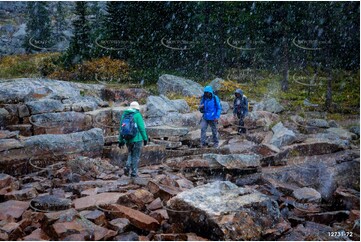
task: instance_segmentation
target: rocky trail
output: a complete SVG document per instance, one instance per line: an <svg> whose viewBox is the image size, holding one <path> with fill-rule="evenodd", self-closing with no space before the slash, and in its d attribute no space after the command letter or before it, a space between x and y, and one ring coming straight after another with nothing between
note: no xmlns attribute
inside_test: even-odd
<svg viewBox="0 0 361 242"><path fill-rule="evenodd" d="M114 89L101 85L83 84L44 79L0 80L0 240L193 240L360 240L360 180L359 119L353 127L343 127L333 120L328 120L326 113L310 112L303 117L287 111L273 98L254 103L253 108L244 123L248 130L247 135L238 135L229 102L222 102L223 111L219 123L220 148L199 148L201 113L192 111L184 99L170 100L166 94L177 92L184 96L200 96L203 88L195 82L171 75L164 75L159 78L158 85L159 96L155 96L140 88ZM129 101L133 100L144 100L141 110L144 117L151 143L143 148L140 162L139 177L131 178L124 175L122 168L127 155L126 150L117 147L119 119ZM216 79L211 84L215 88L222 85L222 79Z"/></svg>

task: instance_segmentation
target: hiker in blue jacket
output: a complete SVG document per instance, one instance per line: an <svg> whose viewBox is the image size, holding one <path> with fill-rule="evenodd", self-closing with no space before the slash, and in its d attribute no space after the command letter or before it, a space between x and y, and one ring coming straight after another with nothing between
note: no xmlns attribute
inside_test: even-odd
<svg viewBox="0 0 361 242"><path fill-rule="evenodd" d="M211 127L212 131L213 143L213 147L217 148L219 144L218 137L218 132L217 127L218 121L220 117L221 111L221 106L220 101L217 95L215 95L211 86L206 86L204 89L204 94L201 99L200 106L199 104L199 109L203 114L201 122L201 147L205 147L207 145L206 140L206 132L209 124Z"/></svg>

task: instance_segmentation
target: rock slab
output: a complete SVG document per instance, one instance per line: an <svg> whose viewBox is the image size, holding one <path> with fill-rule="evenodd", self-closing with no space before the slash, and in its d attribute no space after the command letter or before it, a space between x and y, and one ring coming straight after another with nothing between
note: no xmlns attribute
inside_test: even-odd
<svg viewBox="0 0 361 242"><path fill-rule="evenodd" d="M212 240L260 240L263 231L270 229L279 222L281 217L277 202L253 189L241 188L230 182L222 181L212 183L197 187L180 193L176 196L168 201L167 205L169 209L168 213L172 221L180 221L189 229L197 234L208 238Z"/></svg>

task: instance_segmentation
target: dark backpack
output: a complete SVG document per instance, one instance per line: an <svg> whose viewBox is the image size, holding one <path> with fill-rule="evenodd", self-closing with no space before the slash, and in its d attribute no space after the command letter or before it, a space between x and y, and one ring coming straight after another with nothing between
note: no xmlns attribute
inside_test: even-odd
<svg viewBox="0 0 361 242"><path fill-rule="evenodd" d="M249 103L246 96L244 94L240 100L240 105L237 106L237 113L241 113L244 107L245 108L246 108L248 113L249 109ZM237 98L234 102L234 105L236 105L236 102Z"/></svg>
<svg viewBox="0 0 361 242"><path fill-rule="evenodd" d="M122 121L120 130L121 134L121 137L126 140L129 140L133 138L137 135L138 130L137 125L134 120L134 113L129 113L124 116Z"/></svg>

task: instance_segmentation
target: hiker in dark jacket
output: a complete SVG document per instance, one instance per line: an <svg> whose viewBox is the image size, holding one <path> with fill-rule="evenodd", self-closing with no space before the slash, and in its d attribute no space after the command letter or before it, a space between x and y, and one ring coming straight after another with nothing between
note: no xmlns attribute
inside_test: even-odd
<svg viewBox="0 0 361 242"><path fill-rule="evenodd" d="M122 128L120 126L119 143L120 148L126 144L128 151L128 158L124 170L124 174L128 176L130 172L131 177L137 177L138 165L141 153L142 143L146 146L147 144L148 138L145 127L144 121L140 112L139 111L140 107L138 102L132 102L129 109L125 110L121 118L120 122L121 126L124 125L123 121L126 116L130 114L133 115L133 118L137 131L135 136L129 139L125 139L122 135Z"/></svg>
<svg viewBox="0 0 361 242"><path fill-rule="evenodd" d="M241 89L237 89L235 92L234 107L233 112L234 116L238 118L239 120L238 132L239 134L244 133L246 133L246 129L244 126L244 119L245 117L248 113L248 101L246 96L244 95L242 90Z"/></svg>
<svg viewBox="0 0 361 242"><path fill-rule="evenodd" d="M211 86L206 86L204 89L204 94L202 97L199 107L199 109L203 114L201 122L201 147L205 147L207 145L206 142L206 131L208 127L208 125L210 125L212 130L213 144L214 147L217 148L219 143L218 138L218 132L217 127L218 121L220 117L221 111L221 106L219 98L213 92L213 90Z"/></svg>

